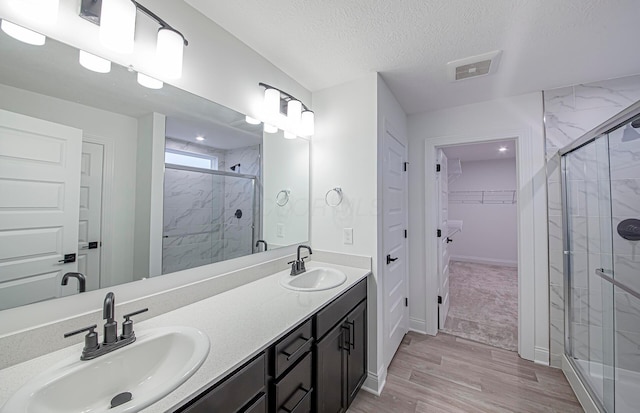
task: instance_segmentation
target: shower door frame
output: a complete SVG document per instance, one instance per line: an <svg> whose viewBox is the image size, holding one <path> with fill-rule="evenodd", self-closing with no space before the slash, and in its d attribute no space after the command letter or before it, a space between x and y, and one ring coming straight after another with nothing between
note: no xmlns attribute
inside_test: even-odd
<svg viewBox="0 0 640 413"><path fill-rule="evenodd" d="M567 170L566 161L566 155L594 142L599 138L605 137L611 132L628 123L633 119L637 117L640 112L640 100L590 131L586 133L576 140L558 151L560 157L562 218L563 252L563 279L564 285L563 289L564 303L564 356L577 376L592 402L596 405L600 412L606 411L598 398L590 387L585 385L586 380L571 358L566 356L571 355L570 322L570 315L567 306L570 302L569 275L571 268L569 250L570 252L568 201L566 174Z"/></svg>

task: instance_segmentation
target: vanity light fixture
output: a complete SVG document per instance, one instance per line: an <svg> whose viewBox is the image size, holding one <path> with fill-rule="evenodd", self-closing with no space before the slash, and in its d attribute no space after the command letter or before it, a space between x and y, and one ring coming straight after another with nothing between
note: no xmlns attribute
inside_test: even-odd
<svg viewBox="0 0 640 413"><path fill-rule="evenodd" d="M104 59L100 57L87 52L83 50L79 50L79 63L85 68L98 73L109 73L111 69L111 61Z"/></svg>
<svg viewBox="0 0 640 413"><path fill-rule="evenodd" d="M284 130L286 139L294 139L298 136L302 136L309 137L313 135L315 118L314 113L301 101L290 94L279 89L264 83L259 83L260 86L265 88L262 114L265 125L265 132L269 133L274 128ZM286 115L281 112L285 102L286 104Z"/></svg>
<svg viewBox="0 0 640 413"><path fill-rule="evenodd" d="M91 22L99 25L100 41L106 47L114 51L128 54L133 52L134 46L135 26L137 11L141 12L149 17L160 26L157 36L156 57L157 73L168 79L179 79L182 75L184 47L189 43L182 34L154 13L141 4L134 0L81 0L80 16ZM98 10L98 3L102 4Z"/></svg>
<svg viewBox="0 0 640 413"><path fill-rule="evenodd" d="M139 72L137 74L137 80L139 84L145 87L152 89L161 89L163 86L163 82L154 78Z"/></svg>
<svg viewBox="0 0 640 413"><path fill-rule="evenodd" d="M17 40L21 41L28 44L39 46L44 45L46 40L46 36L6 20L4 18L0 24L0 28L8 35L12 37Z"/></svg>
<svg viewBox="0 0 640 413"><path fill-rule="evenodd" d="M267 123L264 123L264 127L263 128L265 133L267 133L272 134L277 132L278 131L278 127L275 126Z"/></svg>

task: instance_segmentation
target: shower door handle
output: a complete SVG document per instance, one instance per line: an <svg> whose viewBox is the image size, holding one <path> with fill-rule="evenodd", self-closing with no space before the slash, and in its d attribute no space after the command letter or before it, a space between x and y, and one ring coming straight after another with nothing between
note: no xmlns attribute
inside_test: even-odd
<svg viewBox="0 0 640 413"><path fill-rule="evenodd" d="M619 288L638 299L640 299L640 292L634 290L626 285L615 279L612 277L614 276L613 271L598 268L595 271L596 274L604 280L610 283Z"/></svg>

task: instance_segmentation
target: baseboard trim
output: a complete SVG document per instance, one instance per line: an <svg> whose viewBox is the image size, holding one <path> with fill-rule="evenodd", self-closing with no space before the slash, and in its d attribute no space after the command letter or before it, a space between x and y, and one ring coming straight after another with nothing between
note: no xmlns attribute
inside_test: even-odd
<svg viewBox="0 0 640 413"><path fill-rule="evenodd" d="M550 354L548 349L540 347L535 347L534 350L534 362L537 364L546 365L544 366L549 366L550 361L549 354Z"/></svg>
<svg viewBox="0 0 640 413"><path fill-rule="evenodd" d="M450 257L451 261L455 261L475 263L484 264L506 266L513 267L517 267L518 265L517 261L496 259L468 256L461 256L453 255Z"/></svg>
<svg viewBox="0 0 640 413"><path fill-rule="evenodd" d="M586 413L600 413L599 409L584 385L579 378L573 367L565 355L562 355L562 370L577 398Z"/></svg>
<svg viewBox="0 0 640 413"><path fill-rule="evenodd" d="M412 331L422 334L427 334L426 331L426 321L413 318L410 318L410 323L409 330Z"/></svg>
<svg viewBox="0 0 640 413"><path fill-rule="evenodd" d="M376 396L380 396L386 383L387 370L385 366L382 366L378 373L376 374L369 371L366 379L361 389Z"/></svg>

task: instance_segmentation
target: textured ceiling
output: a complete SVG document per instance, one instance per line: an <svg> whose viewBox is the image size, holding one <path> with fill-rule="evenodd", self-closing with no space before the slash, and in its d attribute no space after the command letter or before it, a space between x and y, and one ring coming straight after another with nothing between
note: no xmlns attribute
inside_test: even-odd
<svg viewBox="0 0 640 413"><path fill-rule="evenodd" d="M568 85L640 73L640 54L637 50L637 40L640 36L640 0L254 0L232 1L184 0L251 47L312 92L351 80L369 72L380 72L406 112L410 114ZM446 62L491 51L504 50L499 71L495 75L454 83L446 80Z"/></svg>

